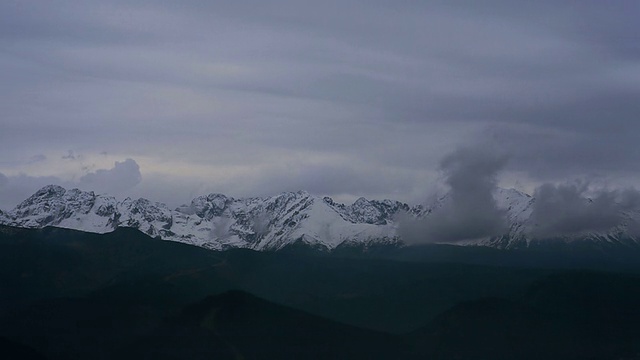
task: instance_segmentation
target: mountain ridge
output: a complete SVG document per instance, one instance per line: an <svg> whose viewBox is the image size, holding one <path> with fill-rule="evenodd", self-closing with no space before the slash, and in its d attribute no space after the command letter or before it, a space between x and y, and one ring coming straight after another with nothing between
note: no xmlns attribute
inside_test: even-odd
<svg viewBox="0 0 640 360"><path fill-rule="evenodd" d="M120 227L135 228L152 237L181 242L216 250L235 248L247 248L255 250L279 250L297 243L324 250L332 250L340 246L405 245L400 229L403 221L420 221L447 208L453 202L449 193L428 205L411 205L393 200L371 200L361 197L349 205L339 203L330 198L312 195L305 191L287 192L268 197L236 198L216 193L196 197L189 203L172 210L164 204L142 198L118 200L113 196L75 189L68 190L56 185L47 185L10 211L0 211L0 224L19 227L34 228L53 226L97 233L110 232ZM525 248L546 242L550 239L538 239L530 235L537 225L532 215L535 198L518 190L498 188L493 196L497 207L504 212L507 229L503 235L458 241L457 245L487 246L497 248ZM624 222L604 232L589 232L555 237L562 243L570 243L579 240L595 243L638 246L639 240L626 231L627 224ZM627 223L633 220L640 212L634 211L623 214Z"/></svg>
<svg viewBox="0 0 640 360"><path fill-rule="evenodd" d="M98 233L110 232L119 227L130 227L138 229L150 236L192 244L216 250L238 247L259 250L276 250L298 241L328 249L332 249L346 241L364 242L371 241L394 243L398 241L392 217L400 211L421 212L420 206L412 209L406 204L390 200L383 201L360 199L351 205L338 204L328 197L320 198L303 191L282 193L276 196L239 199L215 193L194 198L191 203L171 210L164 204L142 198L135 200L129 198L119 201L113 196L101 195L76 189L68 190L55 184L44 187L10 211L0 213L0 222L6 225L31 228L54 226ZM309 222L309 217L317 221Z"/></svg>

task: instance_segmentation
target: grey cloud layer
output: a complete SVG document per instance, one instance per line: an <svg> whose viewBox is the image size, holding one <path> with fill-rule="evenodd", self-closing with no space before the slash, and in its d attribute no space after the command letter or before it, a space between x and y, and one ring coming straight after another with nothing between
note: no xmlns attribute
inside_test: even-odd
<svg viewBox="0 0 640 360"><path fill-rule="evenodd" d="M524 2L364 1L350 0L317 2L295 1L59 1L6 1L0 2L0 144L0 172L8 173L14 164L37 154L51 155L70 148L96 153L106 151L124 158L151 158L198 164L244 166L261 165L262 171L241 190L253 194L292 189L274 186L275 174L291 165L300 178L289 185L317 189L327 194L378 195L397 196L394 189L415 189L426 181L424 174L436 172L438 160L463 143L488 142L498 145L511 156L505 170L518 170L535 182L562 181L567 178L602 176L615 180L621 174L640 181L640 147L634 135L640 133L640 49L638 43L640 4L636 1ZM340 163L307 164L290 161L283 153L339 157ZM367 174L378 168L376 184L357 187L354 181L331 180ZM305 175L330 168L334 175L320 176ZM343 163L367 164L355 172Z"/></svg>

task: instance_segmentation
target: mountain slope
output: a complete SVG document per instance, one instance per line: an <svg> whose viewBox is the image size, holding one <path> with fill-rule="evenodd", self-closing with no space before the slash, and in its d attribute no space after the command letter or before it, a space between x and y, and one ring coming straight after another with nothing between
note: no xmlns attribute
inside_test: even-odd
<svg viewBox="0 0 640 360"><path fill-rule="evenodd" d="M427 326L414 332L414 352L428 359L632 359L638 359L640 348L640 338L637 328L640 321L640 312L636 304L640 301L640 278L636 275L605 272L574 271L551 274L533 283L520 299L484 298L460 303L441 313Z"/></svg>
<svg viewBox="0 0 640 360"><path fill-rule="evenodd" d="M193 302L210 295L234 289L242 289L262 298L296 308L344 323L384 331L402 332L417 328L441 311L457 302L487 295L506 296L523 291L526 285L548 271L524 271L514 268L507 272L501 267L469 265L348 258L323 253L277 252L261 252L244 249L213 251L176 242L153 239L132 228L119 228L108 234L95 234L73 230L50 227L43 229L8 228L0 226L0 324L2 313L12 314L15 309L43 298L84 297L89 303L104 302L115 308L117 298L124 302L140 302L147 306L172 306ZM482 248L452 247L467 252ZM451 256L451 262L462 262Z"/></svg>
<svg viewBox="0 0 640 360"><path fill-rule="evenodd" d="M269 302L242 291L230 291L216 296L210 296L199 302L184 308L180 316L169 325L161 328L150 336L140 339L137 344L127 349L124 353L134 358L173 359L194 358L263 359L289 359L293 358L318 359L389 359L401 356L402 351L400 337L345 325L281 305Z"/></svg>

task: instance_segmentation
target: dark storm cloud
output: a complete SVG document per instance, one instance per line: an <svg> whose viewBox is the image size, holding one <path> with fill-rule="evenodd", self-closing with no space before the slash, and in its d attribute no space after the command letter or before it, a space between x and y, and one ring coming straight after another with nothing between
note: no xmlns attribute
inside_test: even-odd
<svg viewBox="0 0 640 360"><path fill-rule="evenodd" d="M506 232L506 211L497 207L493 194L497 187L497 173L504 168L507 158L491 150L478 147L468 147L459 149L442 160L440 166L446 178L446 183L450 188L440 208L436 209L423 220L413 220L401 219L400 232L404 240L410 243L433 242L455 242L465 240L471 240L501 235Z"/></svg>
<svg viewBox="0 0 640 360"><path fill-rule="evenodd" d="M541 238L551 238L556 236L573 235L591 231L606 231L623 223L625 219L624 211L636 209L640 206L640 192L634 189L614 190L601 189L589 190L588 182L573 184L562 184L558 185L544 184L536 189L534 196L535 200L531 217L534 226L531 235ZM630 230L635 231L636 224L631 224Z"/></svg>

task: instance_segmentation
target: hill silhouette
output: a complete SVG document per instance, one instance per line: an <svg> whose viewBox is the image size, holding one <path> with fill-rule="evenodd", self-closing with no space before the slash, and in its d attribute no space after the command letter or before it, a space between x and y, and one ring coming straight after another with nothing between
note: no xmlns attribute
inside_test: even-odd
<svg viewBox="0 0 640 360"><path fill-rule="evenodd" d="M635 273L495 266L417 260L403 261L355 256L316 254L307 250L268 253L240 250L217 252L149 237L129 228L101 235L51 228L32 230L1 227L0 236L0 345L36 358L59 359L120 359L237 358L253 359L304 358L329 359L343 358L520 359L609 359L634 358L640 351L640 309L640 277Z"/></svg>

